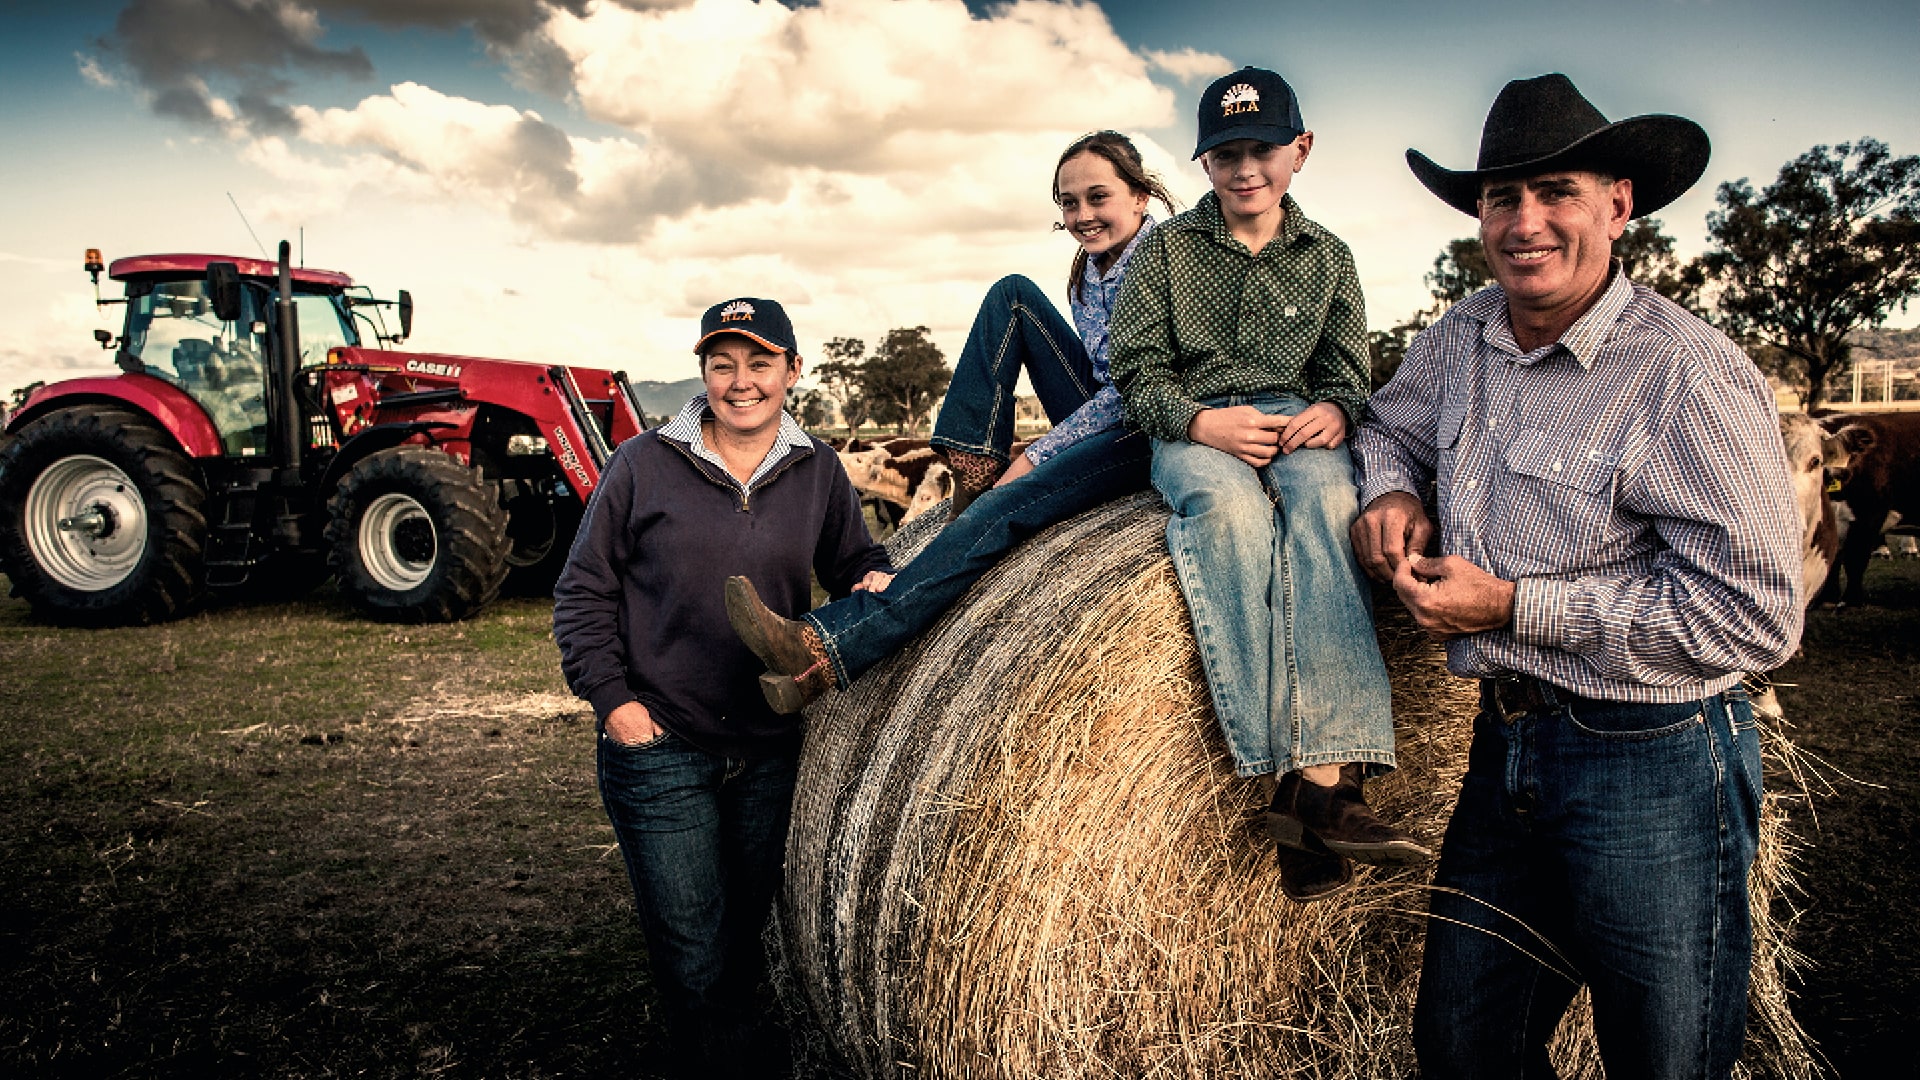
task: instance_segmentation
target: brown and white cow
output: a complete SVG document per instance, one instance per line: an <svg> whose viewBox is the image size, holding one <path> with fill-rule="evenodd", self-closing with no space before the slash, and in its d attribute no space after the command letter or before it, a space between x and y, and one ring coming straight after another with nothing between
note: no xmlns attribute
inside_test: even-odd
<svg viewBox="0 0 1920 1080"><path fill-rule="evenodd" d="M868 501L875 503L877 513L890 524L897 527L947 498L951 493L951 477L946 465L927 439L898 438L878 443L866 443L864 449L841 451L838 455L854 487Z"/></svg>
<svg viewBox="0 0 1920 1080"><path fill-rule="evenodd" d="M1842 604L1864 602L1863 576L1873 553L1883 542L1887 529L1920 522L1920 412L1832 415L1821 420L1824 427L1853 450L1848 465L1835 473L1841 484L1834 498L1845 501L1855 520L1839 545L1837 561L1827 576L1826 593L1839 593ZM1839 589L1844 572L1845 590Z"/></svg>
<svg viewBox="0 0 1920 1080"><path fill-rule="evenodd" d="M875 506L877 516L896 528L949 499L953 493L953 478L946 462L927 439L899 438L878 442L849 440L849 447L838 453L853 485L866 501ZM1009 449L1010 458L1023 454L1030 441L1015 441Z"/></svg>
<svg viewBox="0 0 1920 1080"><path fill-rule="evenodd" d="M1830 478L1845 473L1854 452L1850 442L1859 443L1858 435L1841 436L1829 433L1819 422L1802 412L1781 413L1779 423L1791 480L1802 523L1803 593L1806 603L1811 604L1827 580L1836 559L1843 533L1834 503Z"/></svg>

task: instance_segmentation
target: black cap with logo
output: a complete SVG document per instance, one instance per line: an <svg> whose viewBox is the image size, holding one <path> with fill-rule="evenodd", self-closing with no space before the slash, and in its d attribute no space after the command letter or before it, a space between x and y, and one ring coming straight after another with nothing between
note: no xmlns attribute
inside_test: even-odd
<svg viewBox="0 0 1920 1080"><path fill-rule="evenodd" d="M1273 71L1249 66L1216 80L1203 94L1198 109L1198 141L1192 157L1196 160L1209 149L1231 140L1252 139L1283 146L1291 143L1306 129L1293 90L1283 77Z"/></svg>
<svg viewBox="0 0 1920 1080"><path fill-rule="evenodd" d="M757 298L738 298L713 305L702 315L700 336L694 347L695 354L701 353L708 340L718 335L731 333L740 334L774 351L782 351L795 356L798 351L792 326L781 305L775 301Z"/></svg>

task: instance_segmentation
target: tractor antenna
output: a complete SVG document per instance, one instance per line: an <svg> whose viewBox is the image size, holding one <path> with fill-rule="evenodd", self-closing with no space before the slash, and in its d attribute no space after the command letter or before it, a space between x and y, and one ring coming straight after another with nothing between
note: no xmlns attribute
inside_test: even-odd
<svg viewBox="0 0 1920 1080"><path fill-rule="evenodd" d="M267 258L267 251L252 228L245 215L230 192L226 192L230 202L259 249L263 258Z"/></svg>
<svg viewBox="0 0 1920 1080"><path fill-rule="evenodd" d="M299 227L300 253L300 264L303 268L305 264L304 253L304 226Z"/></svg>

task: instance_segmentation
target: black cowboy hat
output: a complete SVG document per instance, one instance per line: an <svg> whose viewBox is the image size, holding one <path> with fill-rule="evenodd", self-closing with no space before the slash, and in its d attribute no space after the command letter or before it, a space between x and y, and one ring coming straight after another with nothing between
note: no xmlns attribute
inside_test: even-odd
<svg viewBox="0 0 1920 1080"><path fill-rule="evenodd" d="M1633 181L1633 217L1641 217L1665 207L1692 186L1703 174L1710 154L1709 138L1699 124L1678 116L1653 114L1611 123L1585 99L1565 75L1553 74L1507 83L1490 109L1483 130L1476 170L1448 171L1414 149L1407 150L1407 162L1418 179L1442 201L1474 217L1483 181L1524 177L1564 170L1589 170Z"/></svg>

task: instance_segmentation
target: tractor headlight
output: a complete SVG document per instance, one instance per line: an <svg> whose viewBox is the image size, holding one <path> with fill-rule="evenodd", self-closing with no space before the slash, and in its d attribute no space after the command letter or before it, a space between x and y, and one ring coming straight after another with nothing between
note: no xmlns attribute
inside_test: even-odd
<svg viewBox="0 0 1920 1080"><path fill-rule="evenodd" d="M548 447L544 438L533 435L517 434L509 436L506 445L506 451L509 456L532 456L546 454Z"/></svg>

